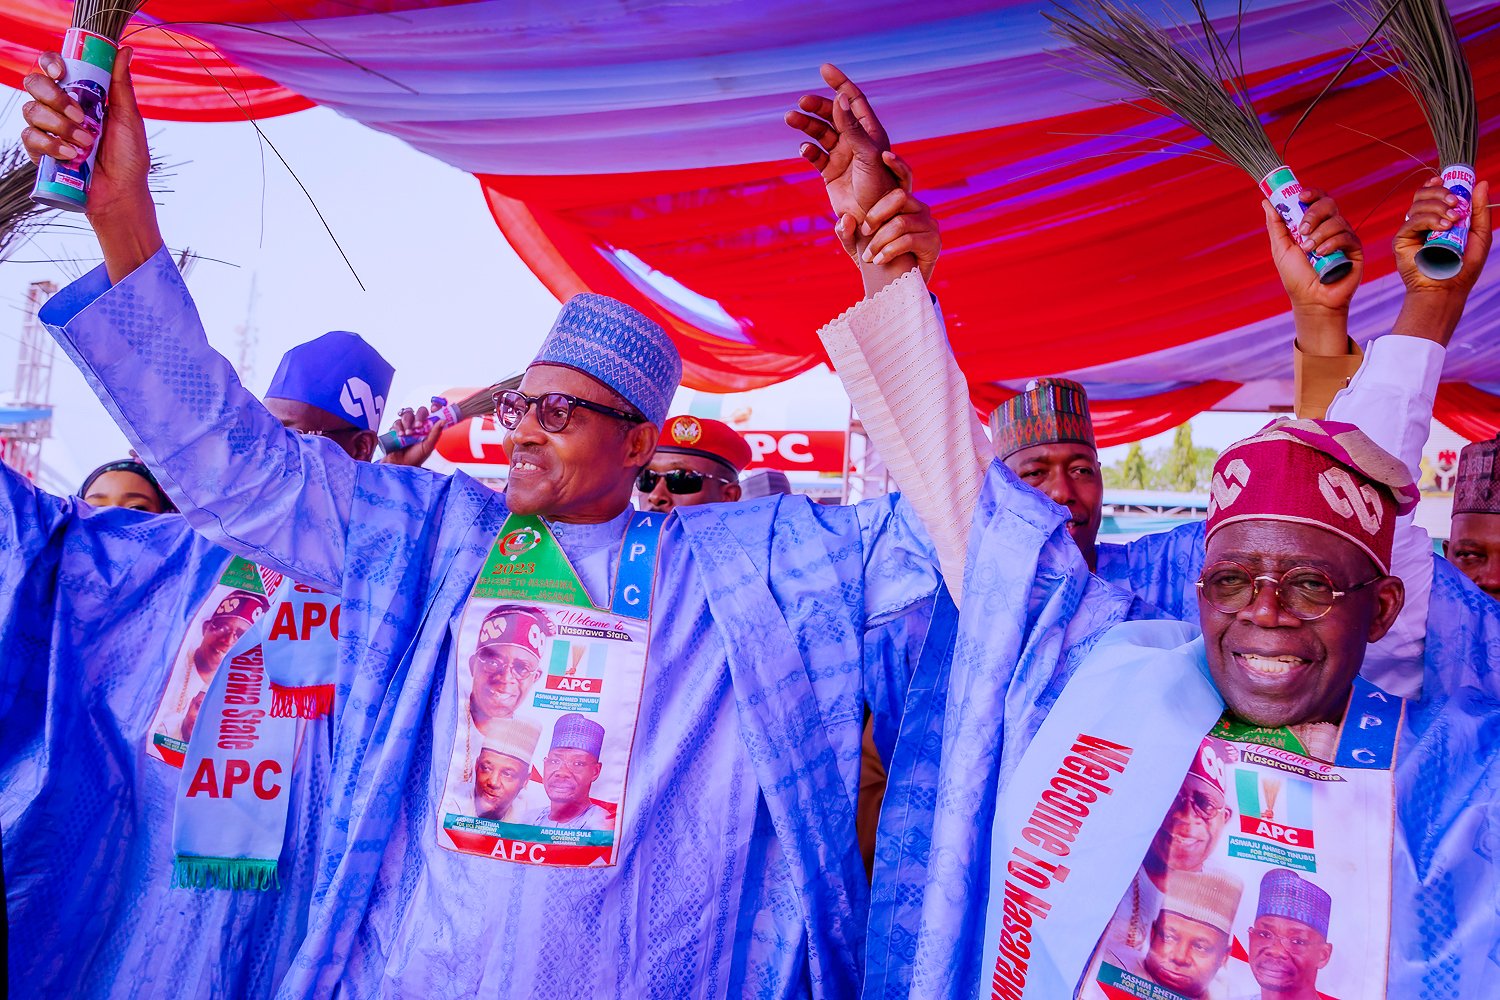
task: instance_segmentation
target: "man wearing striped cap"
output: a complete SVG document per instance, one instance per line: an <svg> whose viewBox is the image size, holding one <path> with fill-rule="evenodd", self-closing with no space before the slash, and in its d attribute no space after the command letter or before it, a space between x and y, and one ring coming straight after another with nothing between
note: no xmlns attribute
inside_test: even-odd
<svg viewBox="0 0 1500 1000"><path fill-rule="evenodd" d="M1490 597L1500 598L1500 482L1496 460L1500 452L1500 438L1468 444L1461 450L1455 477L1452 516L1449 538L1444 542L1444 556Z"/></svg>
<svg viewBox="0 0 1500 1000"><path fill-rule="evenodd" d="M1096 540L1102 519L1103 483L1086 391L1081 384L1064 378L1042 378L1030 380L1021 392L1000 404L991 414L990 423L995 454L1026 483L1049 497L1069 512L1067 528L1091 569L1096 567Z"/></svg>

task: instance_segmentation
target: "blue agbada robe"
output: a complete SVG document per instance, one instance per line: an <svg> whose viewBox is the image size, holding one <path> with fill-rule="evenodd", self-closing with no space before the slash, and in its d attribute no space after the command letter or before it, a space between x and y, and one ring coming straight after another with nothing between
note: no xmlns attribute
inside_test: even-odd
<svg viewBox="0 0 1500 1000"><path fill-rule="evenodd" d="M901 655L877 647L911 642L940 588L931 546L903 503L889 497L848 508L821 507L800 496L682 510L662 530L650 653L623 809L626 818L616 866L597 870L548 868L457 854L438 848L435 825L458 714L452 680L453 637L469 591L507 514L503 496L465 476L355 463L285 432L237 382L228 364L210 349L177 271L165 250L113 289L100 269L52 298L43 316L196 529L235 553L342 596L340 673L351 680L334 745L328 828L317 867L324 873L305 939L280 992L287 996L388 992L428 996L855 996L860 986L868 892L853 830L863 712L899 701ZM985 501L1047 526L1016 532L992 625L1029 642L1027 607L1037 550L1072 550L1054 507L1004 474ZM560 542L596 602L607 594L625 515L597 526L556 525ZM1049 629L1067 615L1066 600L1047 620Z"/></svg>
<svg viewBox="0 0 1500 1000"><path fill-rule="evenodd" d="M0 465L0 661L11 678L9 709L0 719L0 811L9 920L10 997L268 997L286 971L305 931L328 776L330 725L324 720L308 722L290 783L289 816L280 865L281 889L266 892L174 889L172 831L181 771L146 755L149 730L188 624L231 556L192 532L180 516L98 508L45 493L7 467Z"/></svg>
<svg viewBox="0 0 1500 1000"><path fill-rule="evenodd" d="M996 789L1003 787L1082 657L1114 623L1130 615L1123 592L1089 577L1080 557L1039 563L1038 580L1057 579L1056 594L1076 595L1076 607L1032 605L1031 642L1016 655L1016 639L992 628L993 586L1012 558L1014 526L981 509L971 543L962 614L940 601L908 695L881 820L872 901L865 996L881 998L977 997ZM1429 608L1422 701L1409 703L1396 768L1397 819L1393 857L1389 998L1467 998L1490 995L1500 970L1500 703L1493 694L1500 657L1500 606L1444 561L1438 561ZM1195 579L1202 559L1202 526L1185 526L1153 539L1114 568L1132 567L1138 595L1178 615L1197 593L1181 579ZM1063 645L1064 656L1032 655L1049 614L1075 633L1095 626L1101 630ZM992 465L986 489L1004 472Z"/></svg>

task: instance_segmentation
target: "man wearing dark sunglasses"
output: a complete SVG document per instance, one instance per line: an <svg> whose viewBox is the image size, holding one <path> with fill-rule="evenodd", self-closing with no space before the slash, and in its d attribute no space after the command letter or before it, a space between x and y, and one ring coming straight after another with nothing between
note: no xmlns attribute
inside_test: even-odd
<svg viewBox="0 0 1500 1000"><path fill-rule="evenodd" d="M675 508L718 502L734 502L742 498L738 476L750 461L751 451L743 437L722 421L679 414L667 420L651 462L638 476L636 502L641 509L666 512Z"/></svg>

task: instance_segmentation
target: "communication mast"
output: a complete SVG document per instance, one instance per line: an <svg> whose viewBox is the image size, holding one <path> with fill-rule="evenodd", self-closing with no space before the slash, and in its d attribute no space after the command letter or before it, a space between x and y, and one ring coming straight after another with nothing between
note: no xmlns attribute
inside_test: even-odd
<svg viewBox="0 0 1500 1000"><path fill-rule="evenodd" d="M258 332L254 322L254 311L257 298L257 275L253 274L249 296L245 321L237 330L238 359L235 365L241 384L249 385L253 377L255 356L258 350Z"/></svg>
<svg viewBox="0 0 1500 1000"><path fill-rule="evenodd" d="M0 459L30 479L36 479L40 471L42 442L50 435L52 410L50 394L56 346L51 337L46 334L38 317L39 310L58 288L51 280L30 283L26 299L13 403L10 407L0 406Z"/></svg>

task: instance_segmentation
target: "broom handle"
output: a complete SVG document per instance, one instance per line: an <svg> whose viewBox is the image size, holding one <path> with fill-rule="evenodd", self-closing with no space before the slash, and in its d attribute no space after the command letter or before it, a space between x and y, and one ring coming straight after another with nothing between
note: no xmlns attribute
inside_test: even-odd
<svg viewBox="0 0 1500 1000"><path fill-rule="evenodd" d="M504 384L496 384L474 393L452 405L444 397L432 396L427 428L441 420L446 420L449 426L453 426L467 419L492 411L494 407L493 396ZM393 430L389 430L378 437L381 447L387 454L415 445L425 439L425 433L420 435L402 435Z"/></svg>
<svg viewBox="0 0 1500 1000"><path fill-rule="evenodd" d="M1299 231L1305 212L1300 196L1302 187L1290 168L1282 164L1270 172L1259 181L1260 189L1282 217L1293 239L1304 251L1322 284L1333 284L1345 276L1352 267L1352 263L1341 250L1323 257L1311 252L1305 244L1305 238Z"/></svg>
<svg viewBox="0 0 1500 1000"><path fill-rule="evenodd" d="M1439 280L1451 279L1461 272L1469 234L1473 191L1476 179L1473 168L1465 164L1454 164L1443 168L1440 175L1446 189L1458 198L1459 203L1457 207L1460 217L1448 230L1429 231L1423 246L1416 254L1416 266L1424 276Z"/></svg>

